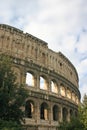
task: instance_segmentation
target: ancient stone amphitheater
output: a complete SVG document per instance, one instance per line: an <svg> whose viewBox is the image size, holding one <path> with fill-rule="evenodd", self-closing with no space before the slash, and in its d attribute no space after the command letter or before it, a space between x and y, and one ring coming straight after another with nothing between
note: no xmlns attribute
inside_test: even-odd
<svg viewBox="0 0 87 130"><path fill-rule="evenodd" d="M16 28L7 25L1 24L0 25L0 53L6 53L12 56L14 60L14 70L16 71L17 75L17 79L19 83L23 83L25 84L25 88L29 91L29 97L30 98L26 99L25 106L23 109L25 112L25 125L27 126L27 130L56 130L60 122L65 120L69 121L72 116L72 115L77 116L78 108L78 104L80 100L80 95L78 81L78 75L76 70L72 63L60 52L55 52L52 50L48 48L48 44L45 42L35 37Z"/></svg>

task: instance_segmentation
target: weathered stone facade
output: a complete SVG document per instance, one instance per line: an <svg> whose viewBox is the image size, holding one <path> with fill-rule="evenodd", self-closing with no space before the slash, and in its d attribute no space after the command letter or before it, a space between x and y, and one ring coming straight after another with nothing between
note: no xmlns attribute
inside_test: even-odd
<svg viewBox="0 0 87 130"><path fill-rule="evenodd" d="M47 43L27 33L22 33L24 32L20 30L10 26L2 24L0 24L0 53L5 53L13 57L14 61L14 69L17 74L17 81L20 83L24 83L26 88L29 92L29 97L30 98L26 99L25 108L22 109L25 111L25 125L27 126L27 130L56 130L56 127L60 124L58 123L64 120L65 120L69 121L71 116L73 115L77 115L78 108L78 104L80 100L80 95L78 81L78 76L77 72L75 68L69 60L60 52L55 52L49 49Z"/></svg>

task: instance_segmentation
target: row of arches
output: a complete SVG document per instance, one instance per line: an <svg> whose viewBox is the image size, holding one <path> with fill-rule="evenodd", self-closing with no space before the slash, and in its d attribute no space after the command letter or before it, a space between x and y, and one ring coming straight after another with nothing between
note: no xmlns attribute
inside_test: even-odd
<svg viewBox="0 0 87 130"><path fill-rule="evenodd" d="M77 112L72 110L72 109L67 110L69 109L65 107L62 107L62 112L60 107L61 106L59 106L55 104L52 106L52 112L51 109L47 103L46 102L42 102L39 107L39 114L37 114L41 117L38 117L42 120L49 120L50 115L51 113L52 120L55 121L60 121L61 111L62 113L62 119L63 121L67 121L71 119L70 118L74 115L75 116L77 116ZM35 118L35 110L36 108L34 102L30 100L28 100L27 102L26 100L25 107L25 117L28 118Z"/></svg>
<svg viewBox="0 0 87 130"><path fill-rule="evenodd" d="M78 96L74 93L76 92L71 91L68 87L67 89L62 83L59 88L59 84L58 86L57 81L53 79L50 81L50 84L44 76L40 76L39 79L39 88L43 90L50 91L55 94L58 94L64 97L68 97L67 98L72 100L73 101L78 104L79 102ZM26 85L29 87L36 87L37 85L37 83L35 82L37 82L35 77L33 73L27 72L26 75Z"/></svg>

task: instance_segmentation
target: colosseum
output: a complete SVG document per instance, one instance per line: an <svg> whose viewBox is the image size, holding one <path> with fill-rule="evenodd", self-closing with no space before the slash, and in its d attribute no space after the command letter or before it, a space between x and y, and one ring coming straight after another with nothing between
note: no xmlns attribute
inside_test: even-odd
<svg viewBox="0 0 87 130"><path fill-rule="evenodd" d="M25 84L25 88L27 89L29 93L29 97L26 101L25 103L25 107L23 109L25 112L25 125L27 128L27 130L57 130L60 122L65 121L69 121L72 116L72 115L77 116L78 110L78 106L80 99L79 85L78 83L79 81L77 72L75 68L72 63L68 60L68 58L64 56L61 52L55 52L52 50L48 48L48 44L42 40L36 37L22 31L14 27L8 26L10 25L0 24L0 53L4 53L8 54L13 57L14 61L14 70L16 70L18 83L22 83Z"/></svg>

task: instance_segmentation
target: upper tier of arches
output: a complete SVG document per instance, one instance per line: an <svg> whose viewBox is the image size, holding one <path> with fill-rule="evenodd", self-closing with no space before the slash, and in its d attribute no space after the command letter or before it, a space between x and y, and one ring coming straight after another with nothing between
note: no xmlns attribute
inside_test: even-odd
<svg viewBox="0 0 87 130"><path fill-rule="evenodd" d="M31 61L36 64L49 69L59 74L67 79L71 82L77 87L78 87L78 76L77 72L75 68L69 60L60 52L54 52L54 51L49 49L48 46L48 44L42 40L39 39L27 33L22 33L24 32L16 28L12 27L8 25L0 24L0 51L7 53L10 55L12 55L14 57L28 61Z"/></svg>
<svg viewBox="0 0 87 130"><path fill-rule="evenodd" d="M78 95L77 92L73 91L73 90L70 86L66 85L66 87L61 80L61 83L58 79L54 79L52 78L48 79L46 76L42 75L38 75L38 76L31 72L27 71L26 74L25 78L25 82L27 89L37 89L37 88L42 91L44 90L45 92L49 92L50 94L54 94L55 96L59 96L60 98L60 96L64 98L66 98L71 101L77 104L78 106L79 100L80 100Z"/></svg>

